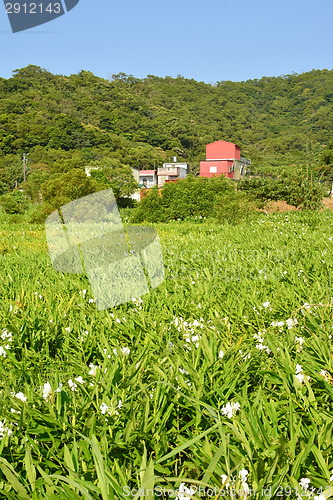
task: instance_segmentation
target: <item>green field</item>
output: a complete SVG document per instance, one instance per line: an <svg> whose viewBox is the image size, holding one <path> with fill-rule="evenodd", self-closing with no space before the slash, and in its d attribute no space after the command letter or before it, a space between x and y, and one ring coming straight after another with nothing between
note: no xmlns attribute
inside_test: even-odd
<svg viewBox="0 0 333 500"><path fill-rule="evenodd" d="M0 360L2 372L0 400L0 498L21 499L119 499L143 497L154 498L169 497L156 491L174 491L183 482L200 499L199 488L212 498L230 498L234 486L237 498L295 498L303 493L299 481L307 477L311 484L301 498L318 498L326 488L325 498L333 495L332 397L333 393L332 309L333 295L332 269L333 219L332 211L263 215L256 221L234 226L205 221L155 224L163 249L166 277L162 284L141 300L98 312L86 276L57 273L51 266L43 226L10 223L10 218L0 224L1 303Z"/></svg>

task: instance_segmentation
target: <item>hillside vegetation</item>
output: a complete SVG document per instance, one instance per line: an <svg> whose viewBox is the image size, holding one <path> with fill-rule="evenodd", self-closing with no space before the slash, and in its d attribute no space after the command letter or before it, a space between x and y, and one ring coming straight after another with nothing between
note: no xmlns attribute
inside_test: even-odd
<svg viewBox="0 0 333 500"><path fill-rule="evenodd" d="M48 211L76 196L73 191L83 195L108 186L124 196L119 179L133 191L136 185L129 183L129 167L151 168L156 167L173 155L190 163L192 175L198 175L200 160L205 159L205 144L220 139L235 142L241 146L241 154L252 159L252 173L264 173L275 177L285 173L298 175L299 169L310 169L327 180L332 180L333 162L332 126L333 120L333 70L314 70L307 73L264 78L242 82L220 81L213 85L191 79L151 76L140 79L120 73L108 81L84 70L72 76L55 75L44 69L32 65L14 71L11 79L0 79L0 195L5 195L21 185L25 193L33 202L50 201ZM86 165L109 166L109 174L104 177L104 183L97 179L87 182L83 173ZM17 200L6 199L7 212L17 212ZM22 153L28 153L25 184L22 163ZM70 189L66 175L80 185L80 189Z"/></svg>

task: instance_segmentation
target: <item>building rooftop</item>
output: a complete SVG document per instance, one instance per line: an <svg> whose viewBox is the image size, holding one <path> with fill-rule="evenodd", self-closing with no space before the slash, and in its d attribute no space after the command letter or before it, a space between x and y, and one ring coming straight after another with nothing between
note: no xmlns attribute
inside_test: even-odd
<svg viewBox="0 0 333 500"><path fill-rule="evenodd" d="M143 175L153 175L155 174L155 170L140 170L140 173L138 174Z"/></svg>

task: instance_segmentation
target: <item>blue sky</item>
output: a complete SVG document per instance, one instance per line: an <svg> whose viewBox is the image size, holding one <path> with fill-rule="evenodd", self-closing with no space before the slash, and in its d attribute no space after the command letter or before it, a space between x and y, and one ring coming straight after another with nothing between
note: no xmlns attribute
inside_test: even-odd
<svg viewBox="0 0 333 500"><path fill-rule="evenodd" d="M333 37L332 30L333 0L172 0L165 2L159 0L81 0L77 6L65 15L37 28L13 34L5 11L4 3L0 1L0 41L1 45L0 76L8 79L14 70L33 63L57 74L70 75L84 69L104 78L110 78L112 74L122 72L142 78L149 74L163 77L180 75L209 83L224 80L240 81L249 79L308 71L312 69L333 69Z"/></svg>

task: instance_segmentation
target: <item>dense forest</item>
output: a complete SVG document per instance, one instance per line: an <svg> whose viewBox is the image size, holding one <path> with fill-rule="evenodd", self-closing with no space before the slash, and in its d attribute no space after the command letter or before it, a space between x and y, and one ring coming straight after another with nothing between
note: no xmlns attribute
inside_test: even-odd
<svg viewBox="0 0 333 500"><path fill-rule="evenodd" d="M65 175L72 170L103 162L118 168L133 166L152 168L174 155L190 163L192 173L197 176L200 160L205 158L205 144L221 139L237 143L241 148L241 155L252 159L252 172L278 173L308 162L321 168L328 179L333 161L332 129L333 117L333 70L314 70L307 73L268 77L240 82L220 81L213 85L180 76L163 78L150 75L143 79L120 73L106 80L85 71L69 76L55 75L37 66L31 66L13 71L12 79L0 79L0 194L4 194L23 183L22 155L27 153L25 189L31 198L36 199L43 183L62 178L66 184ZM44 193L52 191L49 184Z"/></svg>

